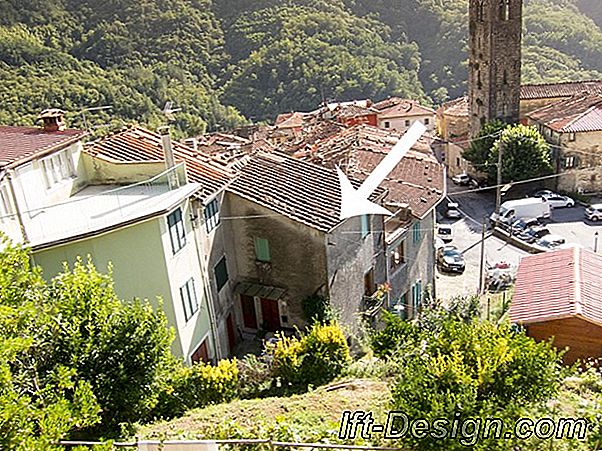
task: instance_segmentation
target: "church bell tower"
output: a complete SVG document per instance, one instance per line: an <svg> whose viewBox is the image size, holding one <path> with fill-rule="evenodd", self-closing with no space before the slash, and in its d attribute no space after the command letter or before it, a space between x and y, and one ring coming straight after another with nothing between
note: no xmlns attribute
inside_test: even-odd
<svg viewBox="0 0 602 451"><path fill-rule="evenodd" d="M508 123L515 123L519 121L522 20L522 0L470 0L469 7L469 95L470 133L471 137L476 136L484 124L496 118Z"/></svg>

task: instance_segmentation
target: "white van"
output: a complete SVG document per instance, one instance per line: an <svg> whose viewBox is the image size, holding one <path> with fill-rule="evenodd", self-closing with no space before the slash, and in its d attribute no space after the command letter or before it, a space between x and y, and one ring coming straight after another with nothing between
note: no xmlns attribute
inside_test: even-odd
<svg viewBox="0 0 602 451"><path fill-rule="evenodd" d="M499 215L494 212L490 217L491 222L495 224L500 222L509 224L518 219L531 218L550 218L551 210L550 205L545 198L526 198L524 199L520 199L507 201L501 204Z"/></svg>

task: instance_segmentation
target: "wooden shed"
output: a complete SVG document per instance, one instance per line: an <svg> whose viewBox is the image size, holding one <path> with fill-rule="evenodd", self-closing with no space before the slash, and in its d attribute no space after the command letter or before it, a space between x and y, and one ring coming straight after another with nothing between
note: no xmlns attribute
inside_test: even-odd
<svg viewBox="0 0 602 451"><path fill-rule="evenodd" d="M529 336L539 341L553 338L554 345L559 349L569 348L564 356L564 363L571 364L579 359L602 358L602 257L588 250L578 247L560 250L524 257L519 265L514 295L509 313L511 321L525 326Z"/></svg>

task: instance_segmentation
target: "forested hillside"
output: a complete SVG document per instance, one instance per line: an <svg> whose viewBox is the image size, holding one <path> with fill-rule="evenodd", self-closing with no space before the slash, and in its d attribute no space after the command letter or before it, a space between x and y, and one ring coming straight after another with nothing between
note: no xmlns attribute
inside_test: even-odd
<svg viewBox="0 0 602 451"><path fill-rule="evenodd" d="M68 110L71 124L82 125L81 109L111 104L112 109L86 115L93 125L115 125L135 121L157 127L164 119L160 110L168 99L183 109L176 117L180 133L192 134L236 125L249 121L272 119L279 111L314 108L320 101L370 97L376 100L391 95L411 96L436 103L463 93L466 87L467 0L241 0L28 0L0 0L0 123L31 124L39 110L53 105ZM602 77L602 5L599 0L525 0L524 75L525 82L553 81Z"/></svg>

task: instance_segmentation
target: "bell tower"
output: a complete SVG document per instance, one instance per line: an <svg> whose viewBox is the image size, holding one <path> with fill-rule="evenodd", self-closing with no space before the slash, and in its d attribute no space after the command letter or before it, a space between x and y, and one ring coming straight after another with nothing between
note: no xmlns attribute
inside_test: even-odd
<svg viewBox="0 0 602 451"><path fill-rule="evenodd" d="M469 7L469 89L470 135L474 137L485 123L497 119L510 123L518 123L519 115L521 70L522 0L470 0Z"/></svg>

